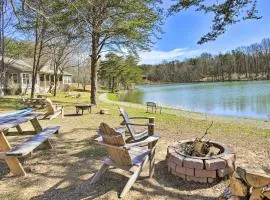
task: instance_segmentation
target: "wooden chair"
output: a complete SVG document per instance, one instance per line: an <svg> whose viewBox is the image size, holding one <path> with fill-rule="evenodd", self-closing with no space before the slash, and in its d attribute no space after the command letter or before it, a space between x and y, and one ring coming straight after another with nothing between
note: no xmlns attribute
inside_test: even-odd
<svg viewBox="0 0 270 200"><path fill-rule="evenodd" d="M106 123L101 123L99 129L99 133L101 136L96 139L98 144L104 146L106 150L110 157L106 158L102 166L96 174L92 178L90 184L97 182L103 173L111 166L127 171L131 174L131 176L128 181L121 193L120 198L124 197L130 189L137 179L145 166L149 161L149 176L151 179L154 171L154 162L155 149L159 136L155 135L151 136L144 140L139 142L126 144L124 132L119 131L110 127Z"/></svg>
<svg viewBox="0 0 270 200"><path fill-rule="evenodd" d="M57 104L53 104L51 100L52 99L46 98L45 100L47 112L45 114L43 118L44 119L48 117L49 117L50 120L56 117L60 114L61 114L63 119L64 115L64 107L61 105Z"/></svg>
<svg viewBox="0 0 270 200"><path fill-rule="evenodd" d="M131 136L134 141L138 141L142 139L148 137L146 136L153 135L154 133L154 117L129 117L125 110L123 108L119 108L120 114L123 118L123 123L122 121L121 125L126 125L127 128ZM145 124L131 123L130 119L144 119L149 120L147 124ZM145 126L149 128L141 131L136 131L134 127L135 126Z"/></svg>

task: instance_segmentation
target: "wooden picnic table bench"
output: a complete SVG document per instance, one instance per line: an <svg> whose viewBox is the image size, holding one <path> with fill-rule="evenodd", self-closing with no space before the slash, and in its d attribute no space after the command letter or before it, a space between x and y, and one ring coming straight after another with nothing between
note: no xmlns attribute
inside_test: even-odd
<svg viewBox="0 0 270 200"><path fill-rule="evenodd" d="M54 126L43 129L40 124L37 118L41 114L30 112L25 113L11 114L4 117L0 117L0 159L4 159L10 169L11 173L14 175L18 175L22 176L26 174L22 166L22 165L18 159L18 157L25 156L33 151L42 144L45 143L48 148L52 148L49 139L52 135L58 133L60 126ZM8 141L8 136L24 136L27 135L33 135L21 144L19 144L13 147L12 148ZM29 121L30 121L34 129L33 131L23 131L20 125ZM10 132L9 129L16 127L17 131Z"/></svg>
<svg viewBox="0 0 270 200"><path fill-rule="evenodd" d="M153 113L153 110L155 110L155 114L159 108L159 110L161 114L162 107L157 105L155 102L146 102L147 110L148 113L148 108L151 108Z"/></svg>

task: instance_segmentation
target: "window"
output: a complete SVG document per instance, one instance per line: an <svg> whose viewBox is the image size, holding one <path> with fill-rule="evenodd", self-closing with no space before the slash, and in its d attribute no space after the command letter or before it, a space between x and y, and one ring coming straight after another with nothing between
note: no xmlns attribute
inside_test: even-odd
<svg viewBox="0 0 270 200"><path fill-rule="evenodd" d="M10 73L12 74L9 74L9 79L12 84L17 84L19 82L18 79L18 74L14 73Z"/></svg>
<svg viewBox="0 0 270 200"><path fill-rule="evenodd" d="M44 76L46 75L40 74L40 81L44 81Z"/></svg>
<svg viewBox="0 0 270 200"><path fill-rule="evenodd" d="M71 77L69 76L63 76L63 84L70 84L71 82Z"/></svg>
<svg viewBox="0 0 270 200"><path fill-rule="evenodd" d="M30 74L23 73L22 76L22 80L24 85L29 85L30 83Z"/></svg>

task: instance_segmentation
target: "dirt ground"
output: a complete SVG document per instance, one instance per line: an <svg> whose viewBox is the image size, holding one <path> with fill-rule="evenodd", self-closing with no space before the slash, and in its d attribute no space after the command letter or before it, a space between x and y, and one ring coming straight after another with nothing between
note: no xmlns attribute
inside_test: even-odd
<svg viewBox="0 0 270 200"><path fill-rule="evenodd" d="M128 179L120 170L108 170L97 183L91 186L89 180L101 165L106 153L101 147L96 145L93 140L96 136L96 131L100 122L104 121L115 127L119 126L121 120L116 105L102 103L99 107L95 107L90 115L87 111L83 116L77 116L73 107L66 108L66 115L63 120L61 117L50 121L46 120L40 120L43 127L50 125L61 125L60 134L52 138L54 149L44 149L34 152L31 156L24 159L23 165L27 172L26 177L13 177L10 173L5 163L0 159L0 199L18 199L22 200L27 199L37 200L42 199L116 199ZM168 174L165 159L167 147L177 140L194 138L204 132L209 123L207 120L186 118L170 114L146 114L145 109L127 108L127 110L131 115L142 116L146 116L151 115L156 117L156 125L155 132L160 134L161 138L158 144L156 156L156 167L153 179L148 179L148 165L124 199L216 199L228 184L228 181L223 181L219 183L209 184L202 184L187 182ZM241 123L233 122L228 123L220 122L214 122L214 126L210 131L209 137L214 140L228 144L233 148L237 157L236 166L244 166L261 167L270 173L270 129L246 126ZM9 137L8 140L15 144L27 138L17 137ZM110 114L106 115L96 114L101 107L108 108ZM25 124L22 128L26 130L31 128L29 124Z"/></svg>

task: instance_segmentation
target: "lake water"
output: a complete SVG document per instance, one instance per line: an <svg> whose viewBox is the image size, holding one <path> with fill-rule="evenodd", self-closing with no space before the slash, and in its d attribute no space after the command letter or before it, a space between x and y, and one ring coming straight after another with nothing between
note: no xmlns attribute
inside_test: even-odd
<svg viewBox="0 0 270 200"><path fill-rule="evenodd" d="M183 84L168 84L152 86L138 86L138 89L130 91L119 96L120 100L138 103L144 103L148 101L153 101L163 106L183 109L184 110L199 112L209 114L228 116L234 116L264 119L269 119L268 114L270 114L270 81L240 81L238 82L230 82Z"/></svg>

